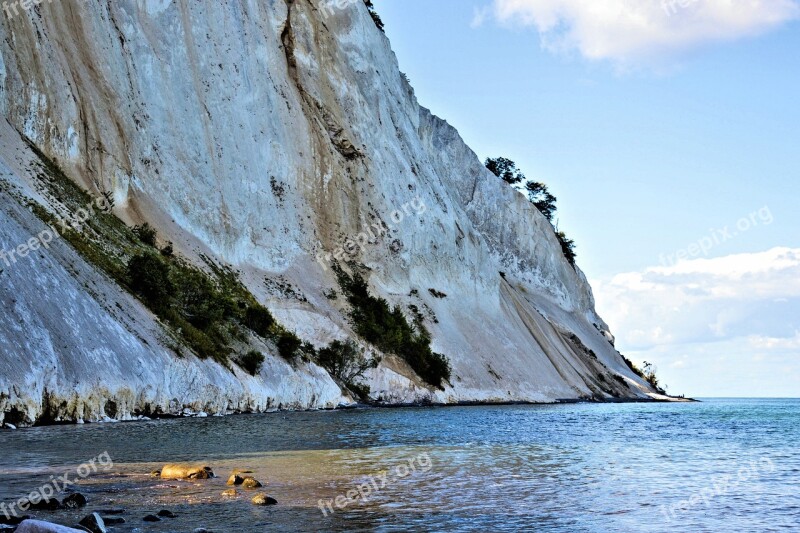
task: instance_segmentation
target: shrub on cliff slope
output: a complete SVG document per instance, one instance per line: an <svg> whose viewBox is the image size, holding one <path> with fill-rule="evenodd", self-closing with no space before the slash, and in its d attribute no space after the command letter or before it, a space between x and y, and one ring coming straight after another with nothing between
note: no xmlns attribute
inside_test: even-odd
<svg viewBox="0 0 800 533"><path fill-rule="evenodd" d="M367 370L377 367L381 359L376 358L366 358L362 351L354 341L350 340L344 342L336 340L327 347L320 350L317 355L317 362L331 374L342 382L352 391L362 398L366 398L369 393L369 387L358 383L357 380L362 377Z"/></svg>
<svg viewBox="0 0 800 533"><path fill-rule="evenodd" d="M157 236L157 231L145 222L144 224L135 226L132 230L138 239L143 243L149 246L154 247L156 246Z"/></svg>
<svg viewBox="0 0 800 533"><path fill-rule="evenodd" d="M157 256L145 253L132 257L128 264L127 270L131 289L141 297L152 309L162 309L168 306L168 298L173 291L173 287L170 280L170 267Z"/></svg>
<svg viewBox="0 0 800 533"><path fill-rule="evenodd" d="M271 313L266 308L259 304L255 304L248 307L245 313L244 324L247 327L257 334L265 338L269 336L271 329L275 324L275 321Z"/></svg>
<svg viewBox="0 0 800 533"><path fill-rule="evenodd" d="M239 365L247 372L251 375L255 376L260 373L262 367L266 357L260 352L253 350L242 356L239 360Z"/></svg>
<svg viewBox="0 0 800 533"><path fill-rule="evenodd" d="M289 361L293 361L301 347L303 346L303 342L293 333L284 329L276 334L276 342L280 356Z"/></svg>
<svg viewBox="0 0 800 533"><path fill-rule="evenodd" d="M351 277L336 264L334 268L341 287L352 307L350 316L355 332L383 352L397 355L404 359L424 381L438 388L443 388L443 382L450 380L451 370L449 362L445 356L433 352L430 345L431 341L430 335L421 323L411 326L399 306L391 308L386 300L370 295L367 284L363 277L357 273Z"/></svg>

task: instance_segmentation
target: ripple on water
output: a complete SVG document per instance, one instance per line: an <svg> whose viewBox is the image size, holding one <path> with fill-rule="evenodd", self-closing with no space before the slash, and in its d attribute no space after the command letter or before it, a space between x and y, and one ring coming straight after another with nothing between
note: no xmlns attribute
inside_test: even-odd
<svg viewBox="0 0 800 533"><path fill-rule="evenodd" d="M127 522L114 531L190 531L198 526L220 531L517 531L528 530L565 532L636 531L761 531L800 528L800 500L796 491L800 454L794 444L800 436L800 401L714 401L683 405L645 404L481 407L437 409L368 410L316 413L283 413L268 415L34 429L0 433L0 500L8 502L107 450L115 466L76 485L91 500L89 509L41 514L42 518L73 525L89 510L123 506ZM227 476L235 468L248 468L266 486L261 490L279 499L278 507L255 507L249 501L254 492L242 490L237 498L221 498ZM220 478L197 482L161 481L147 474L167 462L202 460L212 465ZM366 484L381 487L326 516L319 506ZM718 489L720 476L736 477L742 467L769 460L775 468ZM144 525L143 516L169 508L178 517Z"/></svg>

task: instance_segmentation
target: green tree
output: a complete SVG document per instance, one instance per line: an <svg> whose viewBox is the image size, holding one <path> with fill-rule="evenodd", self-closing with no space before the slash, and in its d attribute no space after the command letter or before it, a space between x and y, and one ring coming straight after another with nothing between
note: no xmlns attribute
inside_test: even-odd
<svg viewBox="0 0 800 533"><path fill-rule="evenodd" d="M203 330L223 320L229 310L231 305L217 288L213 281L202 271L186 268L177 268L172 271L170 278L174 291L174 299L180 314L194 326Z"/></svg>
<svg viewBox="0 0 800 533"><path fill-rule="evenodd" d="M261 305L256 303L248 307L245 313L245 317L244 324L251 330L260 336L266 338L269 334L272 327L275 323L275 319L271 314L268 309Z"/></svg>
<svg viewBox="0 0 800 533"><path fill-rule="evenodd" d="M548 187L544 184L540 182L528 181L525 186L530 202L552 223L553 217L557 209L556 204L557 198L549 192Z"/></svg>
<svg viewBox="0 0 800 533"><path fill-rule="evenodd" d="M663 389L660 385L659 380L657 376L657 368L652 364L646 361L644 361L642 370L644 377L649 384L657 391L663 393Z"/></svg>
<svg viewBox="0 0 800 533"><path fill-rule="evenodd" d="M133 232L141 242L149 246L156 247L157 234L156 230L146 222L144 224L135 226L132 230Z"/></svg>
<svg viewBox="0 0 800 533"><path fill-rule="evenodd" d="M327 347L319 350L317 358L320 365L341 381L349 385L362 376L367 370L378 367L380 360L376 358L366 358L362 351L354 341L350 340L343 342L338 340L333 342Z"/></svg>
<svg viewBox="0 0 800 533"><path fill-rule="evenodd" d="M132 290L146 301L152 309L163 309L167 308L170 296L174 289L170 277L170 268L161 258L153 254L145 253L132 257L127 266L127 273L128 281Z"/></svg>
<svg viewBox="0 0 800 533"><path fill-rule="evenodd" d="M575 263L577 255L575 251L575 244L573 240L569 239L563 231L558 231L556 235L561 245L563 255L572 266L575 266Z"/></svg>
<svg viewBox="0 0 800 533"><path fill-rule="evenodd" d="M288 331L282 331L278 334L276 343L280 354L286 361L293 361L299 349L303 346L303 342L293 333Z"/></svg>
<svg viewBox="0 0 800 533"><path fill-rule="evenodd" d="M376 11L372 0L363 0L377 28L381 31L385 33L384 23L381 18Z"/></svg>
<svg viewBox="0 0 800 533"><path fill-rule="evenodd" d="M525 180L525 176L521 171L517 169L516 164L507 158L499 157L497 158L489 158L485 160L485 167L498 177L511 185L517 185Z"/></svg>
<svg viewBox="0 0 800 533"><path fill-rule="evenodd" d="M254 376L260 373L262 367L266 357L260 352L252 350L239 359L239 365L247 372L251 375Z"/></svg>

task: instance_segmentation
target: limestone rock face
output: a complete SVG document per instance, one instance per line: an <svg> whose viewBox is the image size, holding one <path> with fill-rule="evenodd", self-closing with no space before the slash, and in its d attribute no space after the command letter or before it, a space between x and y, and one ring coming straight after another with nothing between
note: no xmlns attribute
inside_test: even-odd
<svg viewBox="0 0 800 533"><path fill-rule="evenodd" d="M0 128L0 171L7 185L0 194L0 245L8 251L44 228L22 203L32 200L52 210L27 163L33 156L20 138L26 137L92 194L112 193L118 216L131 223L149 222L181 254L198 262L201 254L242 271L242 281L283 323L317 346L352 335L344 299L324 296L337 286L331 267L334 258L368 267L371 291L404 309L418 308L433 337L433 348L451 358L453 378L444 391L429 389L401 362L389 358L367 376L373 398L390 403L480 401L550 401L588 397L645 398L654 392L630 372L608 340L608 328L595 312L591 290L583 274L566 263L550 223L524 198L488 172L451 126L419 105L383 33L377 29L361 1L328 10L315 0L215 1L72 0L45 3L0 21L0 111L6 119ZM53 242L52 247L0 274L0 294L6 307L0 321L0 412L14 412L8 423L30 423L45 413L58 420L128 419L147 405L178 414L187 408L214 414L243 410L334 407L350 401L323 370L310 363L297 369L270 356L258 377L228 371L214 362L175 358L157 322L136 301L79 258L64 242Z"/></svg>

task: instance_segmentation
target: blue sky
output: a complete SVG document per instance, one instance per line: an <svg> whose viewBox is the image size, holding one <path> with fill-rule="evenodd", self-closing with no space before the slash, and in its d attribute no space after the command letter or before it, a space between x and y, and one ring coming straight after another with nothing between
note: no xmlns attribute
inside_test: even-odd
<svg viewBox="0 0 800 533"><path fill-rule="evenodd" d="M481 158L500 155L513 159L528 177L547 183L559 200L558 224L577 242L579 264L593 282L600 312L618 336L618 348L636 360L654 362L671 392L702 396L800 396L800 143L800 8L795 0L683 0L672 3L655 0L595 0L589 13L583 0L374 0L402 69L408 74L422 104L454 125Z"/></svg>

